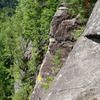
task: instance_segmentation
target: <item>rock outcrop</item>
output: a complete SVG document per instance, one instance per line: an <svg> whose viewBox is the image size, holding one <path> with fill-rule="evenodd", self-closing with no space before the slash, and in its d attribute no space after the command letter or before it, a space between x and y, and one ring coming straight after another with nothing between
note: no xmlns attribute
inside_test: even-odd
<svg viewBox="0 0 100 100"><path fill-rule="evenodd" d="M60 66L54 63L50 63L53 62L55 59L54 55L55 57L57 53L57 51L60 51L61 55L60 53L60 60L62 64L65 63L65 60L69 53L72 49L75 42L75 40L73 36L71 34L75 28L76 29L79 28L79 27L76 22L76 20L73 15L69 14L66 7L65 8L65 4L61 4L61 6L57 11L55 14L51 23L50 34L50 38L48 50L46 54L42 64L41 63L40 71L38 77L36 81L36 84L34 90L30 99L31 100L41 100L42 96L43 97L47 90L43 87L41 87L41 84L44 83L45 79L51 76L55 77L57 74L57 72L52 71L52 68L60 70L61 66L59 67L57 66ZM41 79L38 79L39 78Z"/></svg>
<svg viewBox="0 0 100 100"><path fill-rule="evenodd" d="M67 59L63 67L55 78L55 79L50 87L48 91L42 100L100 100L100 0L98 0L94 8L92 13L86 26L86 28L83 34L79 39L78 41L75 45L73 49L67 58Z"/></svg>

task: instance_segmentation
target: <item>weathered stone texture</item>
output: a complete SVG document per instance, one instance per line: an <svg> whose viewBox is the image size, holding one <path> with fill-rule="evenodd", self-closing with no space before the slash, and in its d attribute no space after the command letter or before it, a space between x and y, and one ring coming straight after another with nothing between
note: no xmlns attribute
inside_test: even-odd
<svg viewBox="0 0 100 100"><path fill-rule="evenodd" d="M100 100L100 43L99 32L100 32L98 27L100 26L100 0L98 0L86 26L86 28L83 34L79 39L77 43L75 45L73 49L69 55L65 63L63 68L60 71L53 82L48 91L42 100Z"/></svg>

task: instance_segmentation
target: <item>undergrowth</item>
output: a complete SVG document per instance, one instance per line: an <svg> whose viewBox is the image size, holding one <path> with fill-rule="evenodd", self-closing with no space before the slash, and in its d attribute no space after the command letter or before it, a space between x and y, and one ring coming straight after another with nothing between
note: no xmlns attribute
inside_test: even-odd
<svg viewBox="0 0 100 100"><path fill-rule="evenodd" d="M51 69L51 70L54 75L55 76L50 76L45 79L44 82L41 83L40 86L45 88L47 90L49 88L53 81L55 77L60 70L63 64L62 63L60 59L62 54L64 53L60 50L55 50L55 55L53 55L54 59L51 63L52 64L56 64L56 66L52 66Z"/></svg>

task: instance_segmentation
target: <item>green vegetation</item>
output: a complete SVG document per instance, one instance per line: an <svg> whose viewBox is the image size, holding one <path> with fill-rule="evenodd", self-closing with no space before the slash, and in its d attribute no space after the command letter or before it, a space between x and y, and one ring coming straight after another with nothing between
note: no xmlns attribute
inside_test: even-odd
<svg viewBox="0 0 100 100"><path fill-rule="evenodd" d="M41 83L40 86L46 88L44 89L48 89L52 83L55 77L53 77L56 76L57 74L60 70L62 66L62 63L60 59L62 54L63 54L61 50L55 50L55 54L54 57L53 55L54 59L51 63L51 64L55 64L57 66L53 66L51 67L52 73L55 75L53 76L52 76L47 77L44 82Z"/></svg>
<svg viewBox="0 0 100 100"><path fill-rule="evenodd" d="M63 56L63 52L62 51L58 49L59 50L55 50L55 55L53 56L54 58L54 60L50 63L55 65L57 66L52 66L51 71L52 69L52 73L54 74L55 77L60 70L63 64L62 63L60 59L61 57L62 54Z"/></svg>
<svg viewBox="0 0 100 100"><path fill-rule="evenodd" d="M59 5L59 0L47 0L43 1L39 0L16 0L18 1L12 0L1 0L0 3L0 58L0 70L1 68L0 77L0 100L27 100L29 99L29 95L31 94L35 84L35 77L39 70L38 67L41 62L43 58L43 54L46 52L48 44L49 35L50 23L53 17L53 16ZM31 52L33 59L28 61L24 58L24 54L26 49L25 45L27 45L28 41L32 41L31 47L33 44L33 48ZM14 90L20 87L17 92ZM17 85L17 87L13 88ZM44 4L45 2L45 6Z"/></svg>
<svg viewBox="0 0 100 100"><path fill-rule="evenodd" d="M79 13L81 17L81 19L80 19L83 25L85 25L88 19L88 18L90 15L95 4L97 0L61 0L66 3L66 4L69 9L67 10L72 14L77 16Z"/></svg>
<svg viewBox="0 0 100 100"><path fill-rule="evenodd" d="M0 100L28 100L30 95L31 94L35 84L35 77L37 74L39 70L38 66L42 63L43 56L47 49L48 45L49 33L48 35L50 28L50 23L52 19L54 14L59 6L59 4L61 0L0 0ZM88 19L89 16L93 7L93 6L97 0L88 0L89 4L87 7L85 4L86 1L82 0L76 1L78 0L64 0L64 2L67 1L69 9L69 11L75 15L79 14L81 15L83 19ZM54 65L51 69L56 75L58 73L59 69L62 65L59 58L60 58L60 51L57 51L55 57L54 55L55 60L51 63L54 63L58 65L58 69L57 67L56 69ZM32 41L31 45L33 48L31 52L33 59L31 60L26 60L24 56L28 41L29 42ZM47 90L54 78L53 76L49 77L45 80L48 84L44 83ZM21 83L20 89L17 91L15 91L15 87L16 81L19 85ZM75 36L76 38L81 34L78 34L82 31L77 31ZM75 10L71 9L75 7Z"/></svg>
<svg viewBox="0 0 100 100"><path fill-rule="evenodd" d="M45 83L41 83L40 86L46 88L44 89L48 89L52 83L54 79L54 77L52 76L48 77L47 77L44 82Z"/></svg>
<svg viewBox="0 0 100 100"><path fill-rule="evenodd" d="M66 2L69 9L68 11L72 14L76 16L78 15L80 17L76 17L77 22L81 25L80 29L76 30L74 30L74 32L72 34L76 40L77 41L79 37L80 37L84 30L86 24L90 15L95 4L97 0L70 0L72 1L68 0L66 1L68 2Z"/></svg>
<svg viewBox="0 0 100 100"><path fill-rule="evenodd" d="M54 57L53 55L54 59L51 63L53 63L57 65L59 67L63 66L62 65L61 60L60 62L61 55L64 53L60 50L55 50L55 54Z"/></svg>
<svg viewBox="0 0 100 100"><path fill-rule="evenodd" d="M79 30L74 30L74 32L72 34L76 40L77 42L78 39L82 34L84 30L85 26L82 26L82 28L81 26Z"/></svg>
<svg viewBox="0 0 100 100"><path fill-rule="evenodd" d="M94 5L95 4L97 0L71 0L71 3L70 0L68 0L69 4L68 7L70 8L69 11L73 14L75 15L80 14L82 16L84 17L82 18L88 18L91 13L92 10Z"/></svg>

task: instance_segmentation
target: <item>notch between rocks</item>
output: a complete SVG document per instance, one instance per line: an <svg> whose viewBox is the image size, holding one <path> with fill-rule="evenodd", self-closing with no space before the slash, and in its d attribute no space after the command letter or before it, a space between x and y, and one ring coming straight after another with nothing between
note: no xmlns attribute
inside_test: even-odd
<svg viewBox="0 0 100 100"><path fill-rule="evenodd" d="M97 43L100 43L100 35L96 34L92 35L91 33L90 35L86 35L85 37L92 40L93 41Z"/></svg>

